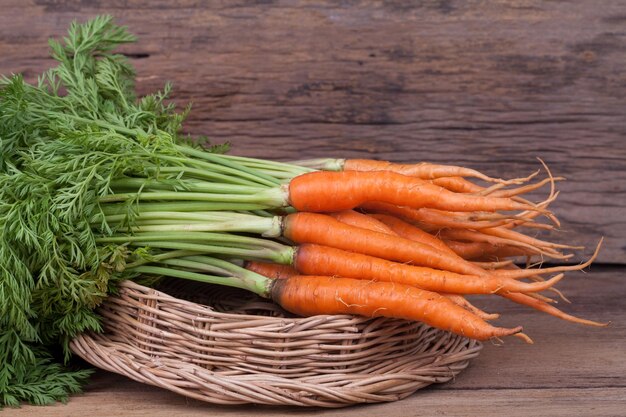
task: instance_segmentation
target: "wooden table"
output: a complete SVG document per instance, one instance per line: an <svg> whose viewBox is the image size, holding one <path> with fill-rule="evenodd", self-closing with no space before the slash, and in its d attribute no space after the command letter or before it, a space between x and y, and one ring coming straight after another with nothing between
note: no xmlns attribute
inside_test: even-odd
<svg viewBox="0 0 626 417"><path fill-rule="evenodd" d="M573 273L562 287L575 302L567 311L596 320L612 320L610 327L601 329L584 327L536 314L506 303L484 302L491 310L503 312L503 324L524 323L526 331L534 337L535 345L530 346L511 339L501 346L486 344L480 356L452 382L422 390L403 400L392 403L356 406L337 410L315 410L253 406L223 407L187 399L171 392L141 384L110 373L102 372L96 374L84 394L72 397L68 404L43 408L28 406L8 412L13 417L111 416L115 415L163 417L178 416L225 416L229 415L274 416L292 415L296 416L323 415L348 416L529 416L622 416L626 407L626 324L624 275L626 267L593 267L590 274Z"/></svg>
<svg viewBox="0 0 626 417"><path fill-rule="evenodd" d="M138 93L147 93L173 80L176 102L194 101L194 109L186 126L190 134L208 134L215 142L230 141L236 154L287 160L327 156L381 158L400 162L422 160L471 166L494 176L511 177L526 175L539 167L535 157L542 157L556 173L569 179L558 186L563 192L553 206L564 226L552 239L593 246L602 235L607 239L599 259L588 274L572 273L561 286L574 303L563 307L567 312L597 320L612 320L611 327L600 329L577 326L492 299L481 304L487 309L503 313L502 325L522 323L537 343L530 347L509 339L503 346L486 345L480 356L453 382L425 389L402 401L323 412L330 415L480 416L575 415L608 416L626 415L626 284L626 68L626 4L617 0L579 2L501 1L345 2L211 2L195 0L141 2L134 0L95 2L60 0L2 0L0 16L0 73L22 72L29 81L52 64L48 57L46 38L63 34L72 18L82 20L100 13L111 13L140 37L140 42L122 49L138 69ZM40 416L303 415L317 414L321 411L248 406L218 408L100 371L82 395L73 396L67 405L4 410L7 416Z"/></svg>

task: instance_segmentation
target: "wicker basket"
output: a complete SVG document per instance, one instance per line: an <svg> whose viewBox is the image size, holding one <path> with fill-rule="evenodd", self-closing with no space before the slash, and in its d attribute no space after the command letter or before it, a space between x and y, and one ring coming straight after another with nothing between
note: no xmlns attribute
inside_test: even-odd
<svg viewBox="0 0 626 417"><path fill-rule="evenodd" d="M359 403L385 402L401 399L426 386L451 380L479 354L481 344L419 323L383 318L370 319L346 315L305 317L293 317L275 305L248 293L223 287L176 282L158 290L124 281L117 296L110 297L100 310L106 330L101 334L84 334L74 339L71 346L74 352L95 366L190 397L213 403L226 404L254 403L259 404L336 407Z"/></svg>

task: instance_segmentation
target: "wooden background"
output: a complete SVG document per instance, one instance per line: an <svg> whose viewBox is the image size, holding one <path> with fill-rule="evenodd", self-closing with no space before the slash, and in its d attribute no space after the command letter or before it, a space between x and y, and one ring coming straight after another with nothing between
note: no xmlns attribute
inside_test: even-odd
<svg viewBox="0 0 626 417"><path fill-rule="evenodd" d="M29 80L51 65L46 39L63 35L70 21L110 12L141 39L123 50L139 71L138 93L153 91L169 80L175 84L174 100L195 105L186 127L190 133L210 135L214 142L231 141L234 153L283 160L328 156L377 158L405 162L422 160L470 166L493 176L512 177L526 175L539 167L536 157L542 157L556 173L569 179L559 185L562 194L553 206L564 228L554 239L593 247L601 235L607 238L598 263L584 281L578 273L562 286L576 301L567 311L594 319L615 321L609 329L597 330L568 325L506 305L488 305L527 325L539 344L531 348L512 343L498 349L490 345L472 367L454 383L428 390L400 403L350 409L353 414L397 414L452 415L528 415L534 411L556 415L617 415L626 408L625 300L626 224L626 3L622 1L325 1L274 1L0 0L0 74L23 73ZM253 409L212 407L102 373L86 393L65 407L9 411L16 415L74 415L80 411L100 415L113 410L134 415L185 413L235 414ZM281 414L282 410L260 408L256 414Z"/></svg>

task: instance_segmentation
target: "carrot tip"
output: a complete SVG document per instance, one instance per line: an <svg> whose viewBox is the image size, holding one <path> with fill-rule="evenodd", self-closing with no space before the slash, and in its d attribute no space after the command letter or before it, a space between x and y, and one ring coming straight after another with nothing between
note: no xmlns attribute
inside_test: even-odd
<svg viewBox="0 0 626 417"><path fill-rule="evenodd" d="M522 332L520 332L512 335L521 339L528 344L534 344L534 342L529 336Z"/></svg>
<svg viewBox="0 0 626 417"><path fill-rule="evenodd" d="M581 319L579 323L584 324L596 327L607 327L612 323L611 321L605 322L597 322L589 320L583 319Z"/></svg>
<svg viewBox="0 0 626 417"><path fill-rule="evenodd" d="M495 320L499 318L500 316L500 314L496 313L488 313L480 316L483 320L488 321Z"/></svg>

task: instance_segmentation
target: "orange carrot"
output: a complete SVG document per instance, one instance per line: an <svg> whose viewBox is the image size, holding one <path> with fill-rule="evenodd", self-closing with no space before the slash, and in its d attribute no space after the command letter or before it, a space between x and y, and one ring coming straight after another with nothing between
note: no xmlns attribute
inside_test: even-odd
<svg viewBox="0 0 626 417"><path fill-rule="evenodd" d="M497 184L493 187L485 188L471 182L461 177L442 177L431 180L432 183L452 191L462 193L471 193L485 195L489 195L495 197L512 197L527 193L538 189L552 181L559 181L564 179L563 177L545 178L536 183L510 189L498 189L504 184Z"/></svg>
<svg viewBox="0 0 626 417"><path fill-rule="evenodd" d="M298 271L290 265L285 265L273 263L257 261L245 261L244 267L249 270L257 273L266 277L274 279L279 279L288 278L295 275L298 275Z"/></svg>
<svg viewBox="0 0 626 417"><path fill-rule="evenodd" d="M338 212L330 213L329 215L342 223L382 233L394 235L396 234L386 225L380 221L368 215L351 210L345 210Z"/></svg>
<svg viewBox="0 0 626 417"><path fill-rule="evenodd" d="M552 181L559 181L565 179L562 177L557 177L553 178L549 177L551 178L546 178L536 183L523 186L512 189L506 190L500 190L487 194L494 197L512 197L530 192L536 190L540 188L544 185Z"/></svg>
<svg viewBox="0 0 626 417"><path fill-rule="evenodd" d="M421 229L427 232L432 232L444 228L478 229L497 226L515 221L511 219L498 220L497 222L482 222L470 220L467 216L460 217L455 213L440 210L425 208L416 209L404 206L397 206L392 204L380 202L366 202L359 207L368 212L382 214L392 215L405 221L418 226Z"/></svg>
<svg viewBox="0 0 626 417"><path fill-rule="evenodd" d="M285 217L283 223L283 235L296 243L312 243L360 253L390 260L409 263L471 275L485 275L486 271L460 258L434 249L427 245L399 237L344 224L327 215L312 213L294 213Z"/></svg>
<svg viewBox="0 0 626 417"><path fill-rule="evenodd" d="M472 263L481 267L486 270L492 271L495 272L512 264L513 264L513 260L505 260L501 261L472 261Z"/></svg>
<svg viewBox="0 0 626 417"><path fill-rule="evenodd" d="M481 192L484 188L469 181L464 178L460 177L442 177L431 180L433 184L440 186L454 192L465 193L477 193Z"/></svg>
<svg viewBox="0 0 626 417"><path fill-rule="evenodd" d="M470 195L451 192L427 181L406 176L392 172L367 172L349 171L339 172L317 171L294 177L289 184L289 202L298 211L321 212L329 212L353 209L368 201L380 201L402 206L408 206L416 208L427 207L453 211L535 210L546 211L533 205L519 203L511 199Z"/></svg>
<svg viewBox="0 0 626 417"><path fill-rule="evenodd" d="M521 334L521 326L513 328L501 328L493 326L439 294L400 284L387 282L376 282L346 278L336 278L325 276L294 276L290 278L274 281L271 290L272 298L287 310L293 313L306 316L322 314L355 314L367 317L389 317L423 322L433 327L474 339L481 340L519 334L522 339L528 336Z"/></svg>
<svg viewBox="0 0 626 417"><path fill-rule="evenodd" d="M400 164L383 161L360 159L349 159L344 162L343 171L358 171L362 172L371 171L387 171L428 180L444 177L472 177L481 179L487 181L500 181L487 176L475 170L457 166L441 165L429 163L405 164Z"/></svg>
<svg viewBox="0 0 626 417"><path fill-rule="evenodd" d="M554 249L534 246L528 243L487 234L477 231L462 229L444 229L439 231L439 236L444 240L452 240L472 242L483 242L494 245L500 245L521 247L533 254L540 254L557 259L567 259L573 255L565 255Z"/></svg>
<svg viewBox="0 0 626 417"><path fill-rule="evenodd" d="M463 242L452 240L443 240L446 245L458 255L467 260L480 259L499 259L508 257L527 256L533 255L530 251L519 247L495 244L491 244L486 242Z"/></svg>
<svg viewBox="0 0 626 417"><path fill-rule="evenodd" d="M523 243L540 248L565 249L582 249L585 247L560 244L554 243L537 239L507 228L497 227L489 228L481 229L481 232L485 234Z"/></svg>
<svg viewBox="0 0 626 417"><path fill-rule="evenodd" d="M513 279L528 278L535 276L559 272L574 271L581 270L591 265L598 255L603 241L603 237L599 242L592 256L585 262L577 265L555 266L557 267L541 268L513 269L513 270L508 269L493 271L497 276L513 278Z"/></svg>
<svg viewBox="0 0 626 417"><path fill-rule="evenodd" d="M457 256L448 246L439 239L432 235L410 224L390 215L379 214L370 215L385 225L398 235L404 238L429 245L436 249L443 251L452 255Z"/></svg>
<svg viewBox="0 0 626 417"><path fill-rule="evenodd" d="M460 306L473 313L484 320L494 320L499 318L499 314L495 313L488 313L480 309L469 302L466 298L461 295L457 294L443 293L439 293L443 296L449 299L456 304Z"/></svg>
<svg viewBox="0 0 626 417"><path fill-rule="evenodd" d="M427 290L446 293L465 294L490 294L502 290L508 291L529 292L543 291L551 287L562 278L561 274L549 280L540 282L529 283L493 276L462 275L451 272L393 262L383 259L358 253L354 253L330 247L310 244L304 244L299 246L294 257L293 264L296 270L305 275L317 275L338 276L356 279L391 282L418 287Z"/></svg>
<svg viewBox="0 0 626 417"><path fill-rule="evenodd" d="M576 323L600 327L608 326L609 323L602 323L576 317L568 314L545 302L525 294L513 292L502 292L500 295L510 300L522 305L528 306L564 320Z"/></svg>

